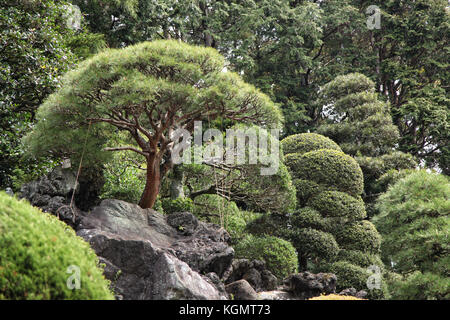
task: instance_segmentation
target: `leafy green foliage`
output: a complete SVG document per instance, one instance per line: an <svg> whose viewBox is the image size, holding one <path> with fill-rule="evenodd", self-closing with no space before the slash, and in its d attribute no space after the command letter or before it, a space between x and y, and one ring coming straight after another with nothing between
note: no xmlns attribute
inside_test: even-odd
<svg viewBox="0 0 450 320"><path fill-rule="evenodd" d="M142 180L145 178L145 172L127 159L126 154L117 152L119 153L114 155L112 160L106 164L103 173L104 173L105 183L102 189L101 199L116 199L123 200L128 202L137 203L139 200L143 190Z"/></svg>
<svg viewBox="0 0 450 320"><path fill-rule="evenodd" d="M359 73L354 73L343 76L338 76L333 80L322 87L320 94L320 100L322 104L327 106L324 112L325 116L329 120L329 124L324 124L317 129L319 133L329 137L339 144L344 152L353 156L358 154L368 156L378 156L389 152L394 146L397 141L399 136L397 127L393 124L388 107L385 103L378 101L377 96L374 92L375 85L370 79Z"/></svg>
<svg viewBox="0 0 450 320"><path fill-rule="evenodd" d="M101 270L98 266L98 259L94 252L87 243L75 235L73 230L55 217L34 208L24 201L19 201L12 197L0 192L0 250L0 299L31 299L35 300L48 299L114 299L108 288L108 282L104 277ZM67 281L70 275L66 272L71 265L79 266L80 270L80 288L71 290L67 285Z"/></svg>
<svg viewBox="0 0 450 320"><path fill-rule="evenodd" d="M296 228L291 235L291 241L295 248L298 248L301 252L301 258L314 260L315 263L326 262L332 261L336 258L339 248L338 244L332 234L311 228Z"/></svg>
<svg viewBox="0 0 450 320"><path fill-rule="evenodd" d="M301 134L297 134L286 137L281 142L283 149L285 155L289 154L294 153L302 155L308 152L321 149L329 149L333 150L342 151L338 144L332 140L322 135L317 134L313 133L303 133Z"/></svg>
<svg viewBox="0 0 450 320"><path fill-rule="evenodd" d="M293 273L297 272L298 266L296 251L293 246L287 241L276 237L270 236L261 237L247 236L234 247L235 251L235 256L238 258L242 258L264 260L269 271L270 271L280 279L282 279Z"/></svg>
<svg viewBox="0 0 450 320"><path fill-rule="evenodd" d="M390 284L390 289L392 293L392 299L401 300L450 300L450 279L448 276L444 276L430 272L421 273L419 270L415 272L406 276L402 279L395 281Z"/></svg>
<svg viewBox="0 0 450 320"><path fill-rule="evenodd" d="M421 170L408 175L390 187L387 193L381 196L377 203L380 213L374 220L383 237L382 250L383 260L394 263L393 270L405 274L413 271L430 272L448 276L449 247L448 236L450 220L448 216L450 209L450 185L448 177L440 174L431 173Z"/></svg>
<svg viewBox="0 0 450 320"><path fill-rule="evenodd" d="M321 213L325 217L345 217L349 219L348 222L364 219L366 215L364 204L361 198L356 198L349 195L349 194L337 191L325 191L312 198L308 203L309 206L315 209Z"/></svg>
<svg viewBox="0 0 450 320"><path fill-rule="evenodd" d="M164 213L169 214L176 212L192 212L194 209L194 205L193 201L189 198L185 198L179 197L181 198L173 199L165 198L161 200L161 204L164 211Z"/></svg>
<svg viewBox="0 0 450 320"><path fill-rule="evenodd" d="M341 152L327 149L321 149L303 154L295 164L291 168L295 176L304 180L309 180L322 185L335 187L338 191L345 192L355 196L360 195L363 190L363 175L361 169L355 160L351 157Z"/></svg>
<svg viewBox="0 0 450 320"><path fill-rule="evenodd" d="M337 233L336 231L336 239L342 249L353 250L358 250L364 252L377 254L380 251L381 237L372 222L365 220L360 221L344 225Z"/></svg>
<svg viewBox="0 0 450 320"><path fill-rule="evenodd" d="M94 35L89 33L84 29L81 20L80 29L76 30L68 23L70 16L68 9L70 5L68 1L54 0L4 0L0 6L0 148L0 188L11 186L33 178L44 173L54 165L51 160L39 159L23 159L24 150L20 143L20 138L30 130L34 121L35 111L48 95L60 86L60 76L70 69L78 61L99 50L103 44L102 35Z"/></svg>

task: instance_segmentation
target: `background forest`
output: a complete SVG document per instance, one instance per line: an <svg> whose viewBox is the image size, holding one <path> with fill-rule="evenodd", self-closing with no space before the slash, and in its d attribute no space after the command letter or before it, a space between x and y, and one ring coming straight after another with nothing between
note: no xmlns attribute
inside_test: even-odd
<svg viewBox="0 0 450 320"><path fill-rule="evenodd" d="M382 276L381 286L367 292L370 299L450 299L450 199L450 148L449 43L450 25L448 0L399 1L303 0L182 1L172 0L1 0L0 18L0 191L10 187L16 193L25 184L49 172L69 157L75 170L84 154L79 180L85 195L76 199L76 205L85 211L103 199L120 199L169 214L188 210L201 220L220 224L230 233L237 258L262 259L280 280L297 271L331 272L339 276L338 289L354 288L367 290L367 279L375 272ZM111 106L121 106L126 115L141 97L139 83L162 86L165 91L152 94L190 107L182 110L182 114L195 114L195 106L208 106L202 130L214 128L224 133L227 129L239 128L243 119L257 129L281 124L281 164L276 176L260 176L258 165L229 167L223 163L177 164L158 170L158 192L149 201L149 157L145 150L135 153L114 147L122 143L141 146L138 134L118 123L111 133L101 124L90 129L94 118L82 118L84 105L76 103L74 96L99 101L98 113ZM378 6L380 15L380 28L368 28L368 6ZM205 87L191 92L182 86L206 78ZM138 75L146 63L165 76ZM256 112L248 114L244 93L252 97ZM158 64L152 64L154 56L144 56L147 49L162 57ZM119 76L126 80L110 86L106 82ZM104 147L117 151L106 155L97 151ZM229 108L221 114L215 104ZM222 91L234 94L233 99L221 95ZM129 132L136 139L131 143L125 135ZM165 140L154 141L161 150Z"/></svg>

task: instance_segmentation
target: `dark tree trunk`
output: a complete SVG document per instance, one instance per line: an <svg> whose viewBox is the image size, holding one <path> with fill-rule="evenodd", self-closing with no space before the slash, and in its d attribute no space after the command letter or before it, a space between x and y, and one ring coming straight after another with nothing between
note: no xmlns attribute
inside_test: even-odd
<svg viewBox="0 0 450 320"><path fill-rule="evenodd" d="M147 161L147 169L146 184L142 195L139 204L144 209L153 207L156 201L157 196L159 192L161 178L160 173L160 161L159 157L155 154L156 155L150 155Z"/></svg>

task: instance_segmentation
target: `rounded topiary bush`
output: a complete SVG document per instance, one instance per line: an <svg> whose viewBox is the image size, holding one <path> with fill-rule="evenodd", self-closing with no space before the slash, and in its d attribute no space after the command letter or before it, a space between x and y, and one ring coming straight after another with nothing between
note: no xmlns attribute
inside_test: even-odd
<svg viewBox="0 0 450 320"><path fill-rule="evenodd" d="M337 144L332 140L322 135L314 133L300 133L302 134L297 134L286 137L281 142L283 148L283 152L285 155L293 153L297 153L301 155L307 152L322 149L330 149L340 151L342 151L338 144Z"/></svg>
<svg viewBox="0 0 450 320"><path fill-rule="evenodd" d="M294 179L293 183L296 189L297 203L298 207L300 207L306 205L306 204L310 198L326 190L332 189L332 188L324 186L322 186L312 181L299 179Z"/></svg>
<svg viewBox="0 0 450 320"><path fill-rule="evenodd" d="M367 268L361 267L346 261L338 261L333 263L328 266L327 271L333 273L337 276L337 284L336 288L338 291L343 290L347 288L357 288L357 290L361 288L367 288L367 281L371 273Z"/></svg>
<svg viewBox="0 0 450 320"><path fill-rule="evenodd" d="M352 250L356 250L378 254L380 250L381 241L381 237L374 225L370 221L364 220L344 225L341 227L335 235L337 241L342 249Z"/></svg>
<svg viewBox="0 0 450 320"><path fill-rule="evenodd" d="M339 261L346 261L358 266L366 268L370 266L375 265L379 267L383 270L384 269L384 265L379 255L372 254L356 250L347 250L343 249L339 251L337 259Z"/></svg>
<svg viewBox="0 0 450 320"><path fill-rule="evenodd" d="M267 269L271 271L277 278L282 279L286 277L290 274L298 272L298 258L295 249L290 242L273 236L257 237L251 235L246 237L235 246L235 258L241 258L263 260L266 262Z"/></svg>
<svg viewBox="0 0 450 320"><path fill-rule="evenodd" d="M360 195L363 190L363 175L361 169L356 161L351 157L339 151L327 149L320 149L322 150L313 151L306 153L297 160L291 170L296 172L297 178L312 181L320 185L330 186L340 191L348 193L354 196Z"/></svg>
<svg viewBox="0 0 450 320"><path fill-rule="evenodd" d="M366 217L365 205L363 201L360 197L356 198L349 195L349 194L337 191L326 191L317 195L308 201L308 205L320 212L324 217L344 217L351 221L361 220Z"/></svg>
<svg viewBox="0 0 450 320"><path fill-rule="evenodd" d="M325 223L320 213L316 210L310 207L304 207L297 210L291 217L291 224L296 228L306 228L308 227L316 229L325 229Z"/></svg>
<svg viewBox="0 0 450 320"><path fill-rule="evenodd" d="M339 249L338 244L332 234L318 230L310 228L303 228L301 229L297 229L293 231L291 236L291 240L294 246L297 250L299 254L304 258L317 259L328 261L333 261L336 257L338 253Z"/></svg>
<svg viewBox="0 0 450 320"><path fill-rule="evenodd" d="M108 288L109 283L104 277L101 270L98 266L98 258L87 242L77 236L73 230L55 217L31 206L26 201L20 201L0 191L0 299L88 299L114 299ZM68 283L73 284L70 278L73 273L67 273L73 265L80 270L80 288L69 289Z"/></svg>

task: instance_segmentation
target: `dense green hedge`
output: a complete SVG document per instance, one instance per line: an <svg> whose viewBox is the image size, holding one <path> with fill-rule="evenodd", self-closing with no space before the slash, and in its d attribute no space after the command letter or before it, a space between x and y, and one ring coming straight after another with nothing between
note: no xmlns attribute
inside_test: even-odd
<svg viewBox="0 0 450 320"><path fill-rule="evenodd" d="M285 138L281 142L284 155L295 153L297 153L301 155L307 152L322 149L330 149L340 151L342 151L340 147L332 140L322 135L314 133L302 133L289 136Z"/></svg>
<svg viewBox="0 0 450 320"><path fill-rule="evenodd" d="M76 236L73 230L55 217L32 207L24 201L19 201L0 191L0 299L114 299L108 288L108 282L104 277L101 270L98 266L98 258L87 242ZM73 265L80 268L80 288L71 290L67 285L68 279L72 274L66 271Z"/></svg>
<svg viewBox="0 0 450 320"><path fill-rule="evenodd" d="M298 178L312 181L321 185L332 186L338 190L356 196L361 194L363 190L363 175L361 169L356 161L351 157L339 151L326 149L320 149L320 150L308 152L301 156L291 169L296 172Z"/></svg>
<svg viewBox="0 0 450 320"><path fill-rule="evenodd" d="M290 242L273 236L257 237L249 235L245 238L234 247L235 251L235 258L242 258L264 260L268 269L276 276L280 279L282 279L293 273L297 272L298 268L298 260L295 248L294 248Z"/></svg>

